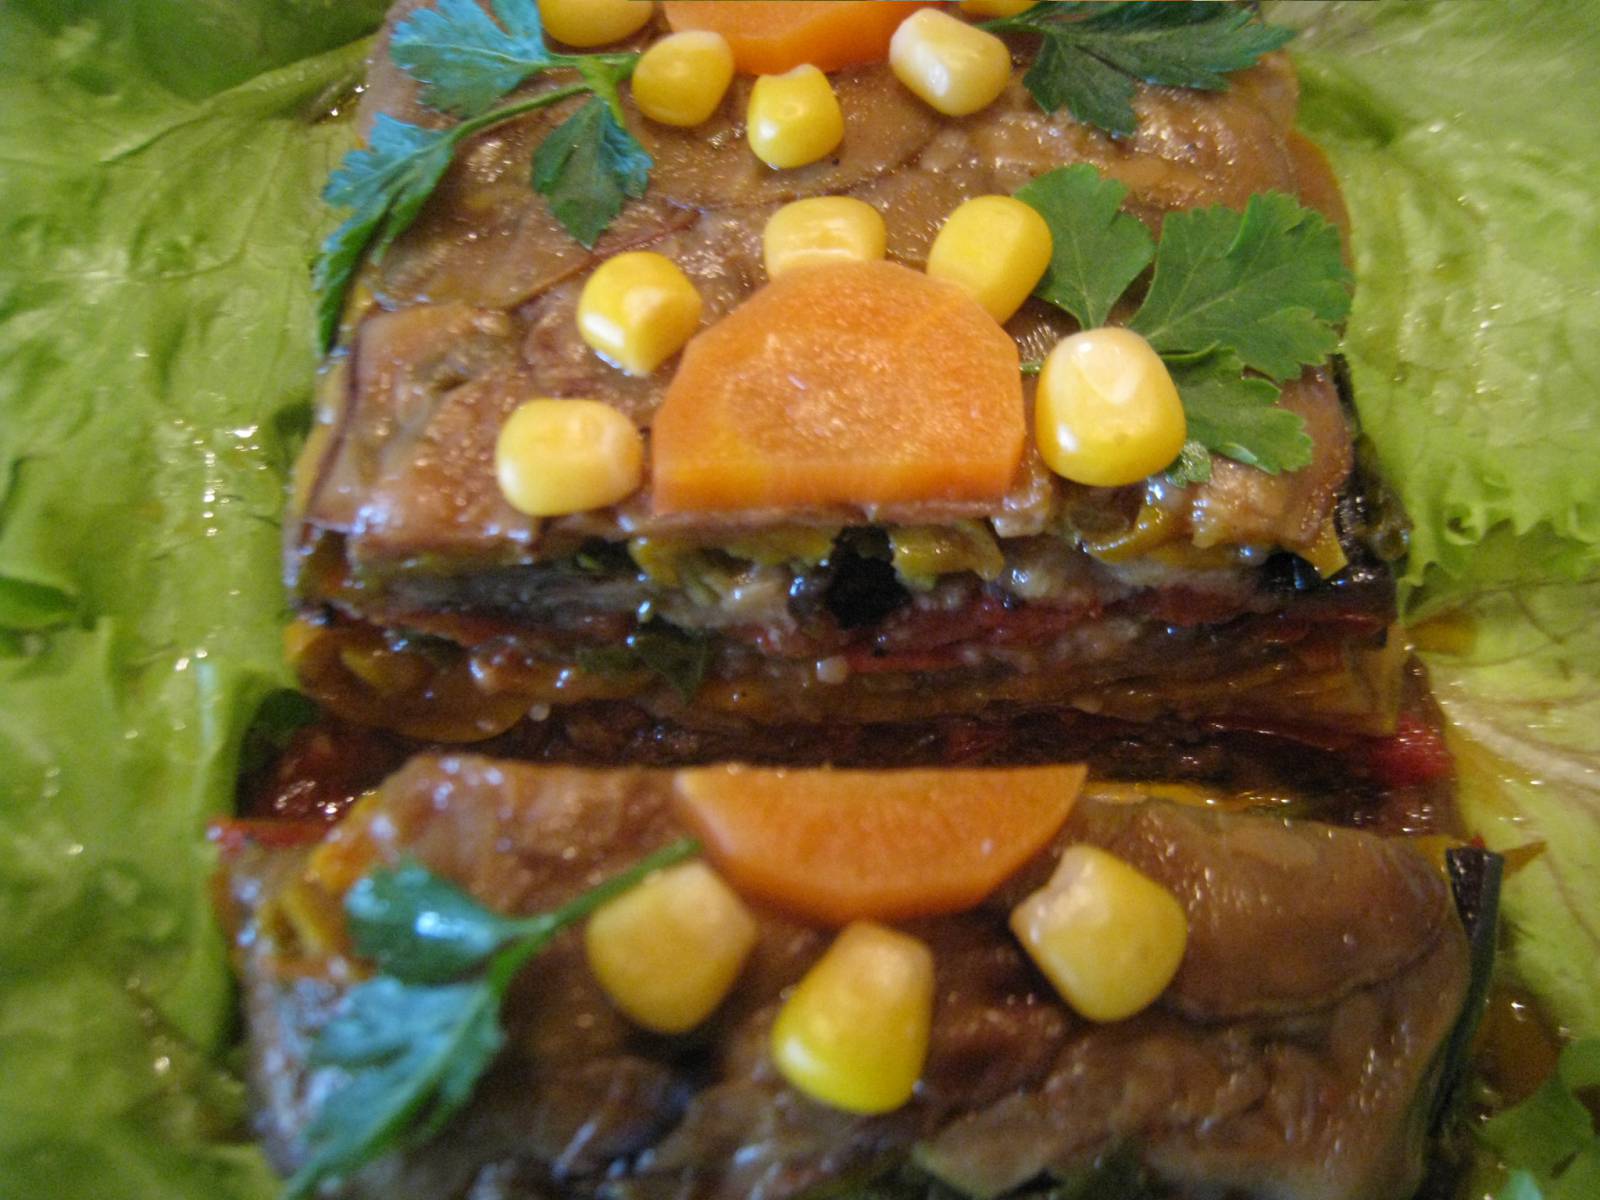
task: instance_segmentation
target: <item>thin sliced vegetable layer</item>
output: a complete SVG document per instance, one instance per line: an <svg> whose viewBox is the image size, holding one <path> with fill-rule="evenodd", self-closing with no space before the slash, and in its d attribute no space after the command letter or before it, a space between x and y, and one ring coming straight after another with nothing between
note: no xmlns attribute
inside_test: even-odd
<svg viewBox="0 0 1600 1200"><path fill-rule="evenodd" d="M1158 38L1213 37L1231 73L1192 87L1134 89L1135 129L1115 136L1028 92L1029 35L1019 35L1013 81L982 111L953 120L918 98L872 53L825 79L846 131L838 147L810 165L775 170L750 151L752 83L739 77L703 124L682 127L649 120L620 92L624 132L650 160L648 188L619 207L596 240L563 233L554 197L529 188L558 144L582 149L583 97L536 108L468 138L411 225L365 270L322 393L287 536L289 581L307 623L299 675L319 701L350 719L466 742L503 734L508 712L625 702L694 739L713 729L927 721L1074 706L1137 721L1272 720L1381 736L1392 731L1400 657L1387 647L1403 526L1372 473L1356 469L1351 415L1327 356L1347 293L1339 253L1337 185L1292 131L1296 80L1260 25L1210 14L1187 34L1162 17ZM1111 471L1061 467L1111 450L1071 448L1073 422L1035 432L1033 365L1082 320L1137 324L1168 359L1187 414ZM438 30L455 22L534 72L493 104L533 105L557 85L522 4L498 34L468 11L405 3L394 9L361 114L433 129L463 72ZM499 433L531 401L588 399L611 407L641 432L645 464L594 462L554 500L530 498L537 448L510 462ZM767 279L767 223L783 204L839 196L882 217L884 254ZM914 5L668 5L665 22L712 21L730 38L791 36L813 50L825 26L903 17ZM938 269L924 270L947 219L997 207L1041 212L1056 245L1038 294L1001 324L956 288L1005 282L1008 313L1046 260L1039 229L1020 281L1002 236L951 230ZM623 288L602 267L625 256L672 264L672 299L646 282ZM991 253L1004 281L943 260ZM660 22L620 50L615 68L667 27ZM1149 33L1136 23L1105 35L1120 45ZM453 703L439 713L407 678ZM815 133L803 115L778 140ZM1203 314L1175 321L1176 294Z"/></svg>
<svg viewBox="0 0 1600 1200"><path fill-rule="evenodd" d="M765 1047L790 988L820 960L835 932L744 893L757 927L755 948L712 1018L685 1035L644 1034L606 997L574 932L556 937L504 993L505 1043L446 1132L420 1144L403 1128L368 1168L351 1159L341 1197L460 1197L489 1183L522 1200L557 1186L568 1196L796 1197L827 1181L894 1167L983 1198L1087 1170L1119 1148L1152 1185L1176 1191L1224 1184L1247 1196L1326 1200L1406 1200L1418 1181L1439 1056L1467 997L1469 949L1442 874L1406 842L1262 814L1223 815L1159 802L1083 798L1045 847L963 911L901 923L891 938L858 921L806 993L806 1012L787 1019L788 1055L804 1031L815 1057L781 1066L822 1101L784 1083ZM310 1122L326 1132L331 1072L306 1060L306 1046L348 992L352 966L376 952L378 979L410 980L451 961L472 980L473 963L524 927L679 838L679 796L706 792L705 772L595 771L452 757L415 759L318 845L278 848L239 832L225 867L236 956L249 1005L251 1056L268 1148L282 1168L302 1165ZM1010 909L1043 884L1068 845L1090 846L1130 864L1177 899L1193 932L1179 975L1149 1009L1102 1025L1077 1017L1033 966L1007 926ZM868 1066L826 1060L828 1006L867 1022L896 1001L900 950L921 945L934 977L930 1033L911 1100L878 1117L853 1116L824 1098L882 1098L895 1082L839 1075ZM963 856L935 819L965 792L977 808L1035 807L1039 788L1077 771L954 772L930 793L928 819L902 827L904 853L921 852L930 879ZM795 772L748 779L751 799L780 791L798 806L901 805L919 776ZM397 1012L362 1031L375 1046ZM373 909L370 883L381 880L388 908Z"/></svg>

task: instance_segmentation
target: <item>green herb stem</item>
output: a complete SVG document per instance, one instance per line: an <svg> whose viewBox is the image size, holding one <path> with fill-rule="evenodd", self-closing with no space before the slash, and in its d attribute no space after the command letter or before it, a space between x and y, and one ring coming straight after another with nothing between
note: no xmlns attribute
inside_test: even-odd
<svg viewBox="0 0 1600 1200"><path fill-rule="evenodd" d="M580 922L611 901L635 887L651 874L687 860L700 852L701 844L693 838L683 838L653 853L628 869L606 880L555 910L516 922L522 939L501 952L490 964L488 978L496 993L502 995L523 966L542 951L553 937L563 929Z"/></svg>
<svg viewBox="0 0 1600 1200"><path fill-rule="evenodd" d="M461 122L449 130L452 143L458 145L468 137L522 115L548 107L575 96L587 94L592 90L587 83L579 83L552 90L524 100L505 105Z"/></svg>

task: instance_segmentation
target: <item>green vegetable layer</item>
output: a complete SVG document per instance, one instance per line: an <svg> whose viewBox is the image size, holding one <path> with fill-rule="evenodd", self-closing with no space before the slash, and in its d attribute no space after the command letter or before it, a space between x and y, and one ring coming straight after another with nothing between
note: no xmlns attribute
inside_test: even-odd
<svg viewBox="0 0 1600 1200"><path fill-rule="evenodd" d="M204 820L227 809L242 731L260 700L281 684L276 518L315 363L307 266L332 223L317 192L352 140L348 123L320 121L353 79L385 0L5 0L0 3L0 1196L81 1200L268 1200L275 1186L243 1135L238 1084L220 1068L235 1031L226 963L205 899ZM1600 442L1593 388L1600 377L1600 252L1599 3L1397 4L1278 5L1272 18L1304 25L1307 123L1330 148L1355 212L1359 283L1348 343L1365 420L1418 522L1414 560L1422 605L1478 595L1480 650L1435 665L1473 767L1472 746L1524 764L1503 789L1482 773L1468 780L1468 800L1496 846L1543 832L1551 851L1507 885L1517 964L1576 1028L1595 1030L1599 737L1593 619L1600 593L1535 585L1600 569ZM1485 730L1486 713L1535 756Z"/></svg>

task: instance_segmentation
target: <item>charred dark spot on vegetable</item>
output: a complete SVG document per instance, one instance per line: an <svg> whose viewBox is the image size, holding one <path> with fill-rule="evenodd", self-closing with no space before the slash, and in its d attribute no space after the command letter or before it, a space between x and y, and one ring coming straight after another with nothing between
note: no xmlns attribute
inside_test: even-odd
<svg viewBox="0 0 1600 1200"><path fill-rule="evenodd" d="M910 601L910 596L895 571L886 540L880 534L876 539L868 534L844 539L810 586L817 589L822 607L846 630L875 625ZM791 590L791 609L796 601Z"/></svg>

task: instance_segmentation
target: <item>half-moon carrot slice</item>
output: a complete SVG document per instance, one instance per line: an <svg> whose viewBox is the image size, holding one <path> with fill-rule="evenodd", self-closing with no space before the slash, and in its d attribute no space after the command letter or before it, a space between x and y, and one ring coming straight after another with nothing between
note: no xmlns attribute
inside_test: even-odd
<svg viewBox="0 0 1600 1200"><path fill-rule="evenodd" d="M672 30L703 30L719 33L729 41L738 70L750 74L780 74L807 62L825 71L886 60L891 37L901 21L926 4L889 0L785 0L668 0L663 7Z"/></svg>
<svg viewBox="0 0 1600 1200"><path fill-rule="evenodd" d="M955 501L998 502L1019 470L1026 430L1018 354L1014 342L977 303L955 286L888 262L839 262L786 273L690 342L651 429L653 502L659 513Z"/></svg>
<svg viewBox="0 0 1600 1200"><path fill-rule="evenodd" d="M1067 820L1086 775L1082 766L999 769L923 769L890 771L761 769L734 765L678 771L675 790L678 815L702 841L711 860L744 892L797 914L840 925L856 919L894 920L956 912L975 906L1042 849Z"/></svg>

